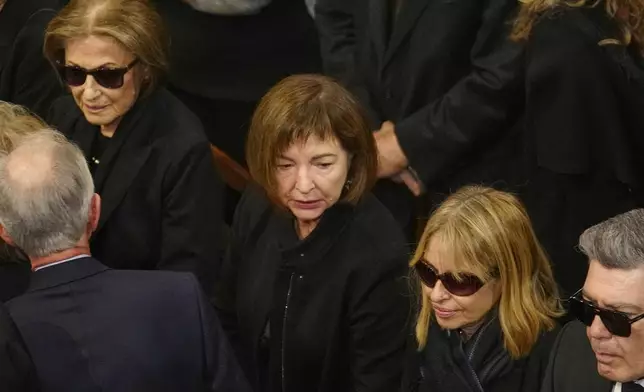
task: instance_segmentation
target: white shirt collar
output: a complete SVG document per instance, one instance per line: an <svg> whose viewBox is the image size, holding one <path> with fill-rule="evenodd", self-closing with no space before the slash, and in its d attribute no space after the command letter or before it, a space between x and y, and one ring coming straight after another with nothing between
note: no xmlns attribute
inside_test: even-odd
<svg viewBox="0 0 644 392"><path fill-rule="evenodd" d="M73 257L55 262L48 264L40 266L33 270L33 272L36 272L46 268L51 267L58 265L81 258L90 257L90 256L86 254L82 254Z"/></svg>

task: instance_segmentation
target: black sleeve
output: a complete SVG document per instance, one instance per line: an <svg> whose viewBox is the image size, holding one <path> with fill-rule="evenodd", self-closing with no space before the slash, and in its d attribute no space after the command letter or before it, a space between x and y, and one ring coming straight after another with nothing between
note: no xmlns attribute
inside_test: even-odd
<svg viewBox="0 0 644 392"><path fill-rule="evenodd" d="M320 39L320 46L325 74L336 78L344 82L349 80L354 71L355 63L356 37L356 28L354 16L355 7L358 0L318 0L315 5L315 17Z"/></svg>
<svg viewBox="0 0 644 392"><path fill-rule="evenodd" d="M519 3L514 0L488 0L482 16L481 25L470 53L472 72L459 81L440 99L429 104L407 118L397 123L395 128L400 145L410 164L424 183L429 184L437 179L475 147L475 143L482 141L506 130L508 120L517 98L521 98L522 74L521 62L523 51L522 46L509 40L510 19Z"/></svg>
<svg viewBox="0 0 644 392"><path fill-rule="evenodd" d="M395 391L400 387L410 318L410 298L408 287L406 258L396 257L390 259L372 260L369 265L380 264L391 268L373 268L369 271L359 271L360 276L356 284L357 294L351 301L349 306L351 368L353 380L353 392L386 392ZM406 254L403 250L402 256Z"/></svg>
<svg viewBox="0 0 644 392"><path fill-rule="evenodd" d="M222 254L221 240L223 241L222 195L223 185L215 169L209 143L205 141L196 144L181 157L168 171L163 203L161 255L158 265L158 269L188 271L194 272L208 295L212 293L214 283L221 264Z"/></svg>
<svg viewBox="0 0 644 392"><path fill-rule="evenodd" d="M37 377L34 366L29 355L22 339L17 329L4 308L0 308L0 383L3 391L12 392L34 392L39 390L37 383Z"/></svg>
<svg viewBox="0 0 644 392"><path fill-rule="evenodd" d="M16 38L6 68L2 73L1 90L0 96L5 100L24 106L34 113L43 118L47 115L48 111L54 100L66 93L54 69L44 56L42 51L46 26L55 15L55 11L46 9L33 14Z"/></svg>

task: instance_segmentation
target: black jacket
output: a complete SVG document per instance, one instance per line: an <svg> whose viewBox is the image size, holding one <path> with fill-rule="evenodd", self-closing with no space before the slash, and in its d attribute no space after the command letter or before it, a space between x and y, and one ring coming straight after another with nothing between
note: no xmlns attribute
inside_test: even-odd
<svg viewBox="0 0 644 392"><path fill-rule="evenodd" d="M416 349L416 341L413 339L403 382L402 392L539 392L541 384L547 368L550 351L559 330L554 330L543 334L527 356L517 360L513 360L503 346L503 336L496 312L492 312L480 328L465 344L457 331L442 330L434 320L431 323L426 347L419 353Z"/></svg>
<svg viewBox="0 0 644 392"><path fill-rule="evenodd" d="M355 207L347 204L335 205L325 212L318 226L310 236L301 242L296 236L293 221L286 211L278 210L255 188L251 187L244 195L238 207L233 228L233 246L221 287L228 283L229 296L220 296L219 308L228 317L225 325L238 348L239 356L250 380L258 390L293 392L308 391L330 392L355 391L359 392L392 391L399 386L410 302L407 292L408 250L392 217L374 197L369 195Z"/></svg>
<svg viewBox="0 0 644 392"><path fill-rule="evenodd" d="M83 257L34 272L28 292L6 304L32 355L43 391L91 392L96 391L125 392L142 392L231 391L250 392L212 308L204 296L192 274L161 271L122 271L109 269L91 257Z"/></svg>
<svg viewBox="0 0 644 392"><path fill-rule="evenodd" d="M23 340L4 306L0 305L0 384L3 392L35 392L39 391L35 369L29 354L26 348Z"/></svg>
<svg viewBox="0 0 644 392"><path fill-rule="evenodd" d="M44 34L46 27L61 6L61 0L8 0L0 14L0 100L7 101L24 106L44 118L54 100L64 94L64 90L55 71L43 55Z"/></svg>
<svg viewBox="0 0 644 392"><path fill-rule="evenodd" d="M93 254L109 267L122 269L163 269L191 271L195 273L208 293L211 288L222 257L221 232L222 224L221 183L213 163L210 147L199 120L168 92L160 89L147 98L141 98L124 117L100 160L100 164L94 174L95 189L102 199L102 210L98 227L92 238L91 247ZM54 104L49 122L79 145L87 157L91 156L92 146L100 128L89 124L71 97L64 97Z"/></svg>
<svg viewBox="0 0 644 392"><path fill-rule="evenodd" d="M621 33L605 11L602 2L596 8L558 7L545 14L534 28L527 47L526 70L526 151L529 179L524 197L538 236L552 259L557 279L569 296L583 284L587 266L586 258L575 250L580 234L589 227L628 210L644 207L644 133L644 60L635 48L612 44L600 45L603 40L621 38Z"/></svg>

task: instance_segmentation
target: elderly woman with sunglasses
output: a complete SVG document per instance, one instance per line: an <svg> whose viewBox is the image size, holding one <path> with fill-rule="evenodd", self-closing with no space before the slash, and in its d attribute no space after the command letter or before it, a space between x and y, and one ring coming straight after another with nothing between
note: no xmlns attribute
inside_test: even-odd
<svg viewBox="0 0 644 392"><path fill-rule="evenodd" d="M82 148L90 165L96 188L102 199L101 218L91 243L92 255L112 268L185 270L194 272L206 289L211 286L220 261L219 229L221 225L221 183L214 168L209 144L199 120L174 97L158 84L167 66L161 19L146 0L72 0L51 22L46 31L44 52L71 91L71 96L60 99L52 108L49 121Z"/></svg>
<svg viewBox="0 0 644 392"><path fill-rule="evenodd" d="M561 315L561 307L549 262L535 236L528 216L520 202L512 195L485 187L474 186L464 188L452 195L437 209L428 222L411 264L420 281L422 292L414 339L403 383L403 391L462 392L539 391L548 360L549 353L556 336L556 318Z"/></svg>

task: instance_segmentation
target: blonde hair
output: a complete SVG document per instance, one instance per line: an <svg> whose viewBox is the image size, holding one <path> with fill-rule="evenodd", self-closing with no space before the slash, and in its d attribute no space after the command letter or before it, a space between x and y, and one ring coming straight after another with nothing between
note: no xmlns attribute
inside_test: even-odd
<svg viewBox="0 0 644 392"><path fill-rule="evenodd" d="M146 96L157 86L167 69L167 41L161 17L154 9L148 0L71 0L49 24L45 33L44 54L54 67L59 67L64 61L64 51L66 42L71 39L87 37L94 35L112 38L124 48L133 54L147 70L148 74L142 89L142 96Z"/></svg>
<svg viewBox="0 0 644 392"><path fill-rule="evenodd" d="M511 194L480 186L467 186L452 194L430 217L410 265L414 265L422 260L432 238L438 236L450 251L455 264L455 274L464 273L474 274L485 282L498 278L501 293L498 306L498 312L505 348L513 358L520 358L528 354L542 332L553 329L556 324L555 318L563 313L549 261L537 239L526 211L519 200ZM424 294L416 326L416 336L420 350L427 344L428 332L432 311L430 300ZM416 279L419 288L422 284Z"/></svg>
<svg viewBox="0 0 644 392"><path fill-rule="evenodd" d="M603 2L606 14L616 20L620 29L623 31L623 36L616 39L609 39L598 42L599 45L610 44L618 44L627 45L634 43L639 48L640 52L644 52L644 0L519 0L522 4L518 15L514 23L513 30L510 37L516 41L524 41L528 39L535 25L546 11L560 6L571 7L597 7Z"/></svg>
<svg viewBox="0 0 644 392"><path fill-rule="evenodd" d="M22 106L17 105L4 101L0 101L0 153L10 153L17 144L18 139L39 130L48 128L45 122Z"/></svg>

